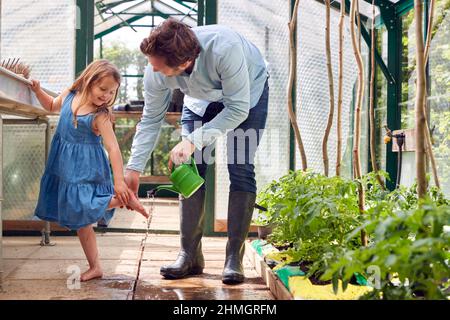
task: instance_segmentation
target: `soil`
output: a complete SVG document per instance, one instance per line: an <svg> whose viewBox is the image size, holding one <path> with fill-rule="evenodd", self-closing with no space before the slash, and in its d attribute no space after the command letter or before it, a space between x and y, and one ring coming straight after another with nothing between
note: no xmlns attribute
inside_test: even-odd
<svg viewBox="0 0 450 320"><path fill-rule="evenodd" d="M359 285L359 282L358 284L357 279L355 275L353 275L350 280L349 283L350 284L355 285Z"/></svg>
<svg viewBox="0 0 450 320"><path fill-rule="evenodd" d="M326 281L320 280L320 277L323 275L321 274L316 273L309 277L309 279L313 285L327 285L332 283L331 279ZM302 262L297 262L289 264L289 265L294 266L299 266L302 271L306 273L308 272L310 267L313 263L310 261L300 261Z"/></svg>
<svg viewBox="0 0 450 320"><path fill-rule="evenodd" d="M319 279L322 275L323 274L316 273L309 277L309 279L313 285L327 285L332 283L332 281L330 280L324 281ZM309 261L303 261L299 262L294 262L287 264L290 266L299 266L302 271L306 274L307 274L313 262ZM359 285L355 276L353 275L348 284ZM272 268L276 266L276 263L273 264L273 266L270 266L270 262L274 262L272 261L266 261L267 264Z"/></svg>
<svg viewBox="0 0 450 320"><path fill-rule="evenodd" d="M279 245L274 245L274 247L281 251L286 250L290 248L293 248L293 243L287 243L289 244Z"/></svg>

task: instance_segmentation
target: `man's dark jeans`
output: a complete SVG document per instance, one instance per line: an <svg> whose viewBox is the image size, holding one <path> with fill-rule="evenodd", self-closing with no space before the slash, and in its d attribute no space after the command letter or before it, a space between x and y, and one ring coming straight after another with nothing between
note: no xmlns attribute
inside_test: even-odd
<svg viewBox="0 0 450 320"><path fill-rule="evenodd" d="M234 130L227 133L227 162L230 179L230 192L239 191L256 193L256 184L254 168L254 157L265 127L267 117L269 92L268 81L266 81L263 92L256 106L251 109L247 119L243 122ZM183 135L193 132L195 128L202 124L209 122L224 109L223 103L214 102L209 104L203 117L196 114L184 106L182 114L181 122L183 129ZM206 169L213 145L203 148L202 153L197 149L194 155L200 175L205 178ZM203 184L202 188L206 188Z"/></svg>

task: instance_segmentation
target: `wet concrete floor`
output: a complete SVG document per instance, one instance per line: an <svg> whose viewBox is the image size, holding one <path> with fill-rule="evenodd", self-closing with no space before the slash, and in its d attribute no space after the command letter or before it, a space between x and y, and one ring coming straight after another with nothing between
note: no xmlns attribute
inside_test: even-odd
<svg viewBox="0 0 450 320"><path fill-rule="evenodd" d="M104 274L103 278L83 283L77 282L77 275L87 269L87 262L77 237L52 237L52 241L57 244L52 247L43 247L39 245L40 237L3 237L3 290L0 294L0 300L19 299L41 299L50 300L69 299L158 300L266 300L274 299L272 295L253 267L248 257L244 257L246 280L243 284L232 286L221 283L221 276L225 255L226 238L218 237L205 237L202 242L206 265L203 274L177 280L166 280L159 273L159 268L163 265L173 262L178 254L179 244L179 236L174 234L114 233L97 233L97 240ZM121 217L121 227L142 225L139 215L134 216L122 208L116 215L129 216L129 221ZM164 205L165 222L166 227L175 228L172 223L178 223L177 219L170 219L170 215L177 216L177 207ZM159 223L162 219L154 219Z"/></svg>

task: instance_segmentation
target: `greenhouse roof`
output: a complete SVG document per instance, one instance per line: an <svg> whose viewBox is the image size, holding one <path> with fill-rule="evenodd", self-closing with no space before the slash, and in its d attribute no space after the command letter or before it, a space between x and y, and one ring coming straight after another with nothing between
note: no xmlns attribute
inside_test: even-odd
<svg viewBox="0 0 450 320"><path fill-rule="evenodd" d="M156 0L152 1L144 0L122 1L114 0L99 0L95 2L96 10L94 18L94 32L96 38L106 34L123 26L130 26L132 29L131 23L147 16L159 16L165 18L171 16L176 19L180 20L191 26L197 26L197 1L165 0Z"/></svg>
<svg viewBox="0 0 450 320"><path fill-rule="evenodd" d="M132 23L144 17L157 17L168 18L169 16L182 21L191 26L197 26L197 9L198 1L194 0L102 0L95 0L96 11L94 19L94 30L95 38L101 37L121 27L126 26L133 28ZM386 11L400 12L412 5L412 0L373 0L376 5L375 10L375 19L381 22L380 13L380 9ZM372 10L372 0L359 1L359 11L365 20L371 19L373 15ZM331 0L331 5L335 8L339 8L342 0ZM345 0L348 8L350 4L350 0ZM315 0L323 3L325 0ZM156 25L153 22L151 26Z"/></svg>

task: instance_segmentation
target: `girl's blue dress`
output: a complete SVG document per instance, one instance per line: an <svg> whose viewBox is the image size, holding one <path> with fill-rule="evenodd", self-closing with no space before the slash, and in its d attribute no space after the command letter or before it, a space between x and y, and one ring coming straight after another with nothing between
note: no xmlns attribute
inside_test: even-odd
<svg viewBox="0 0 450 320"><path fill-rule="evenodd" d="M41 180L39 197L37 206L35 210L35 215L42 220L58 222L62 226L74 230L95 223L102 218L108 221L112 216L115 209L107 209L114 192L109 163L101 142L102 138L94 134L92 130L92 124L95 114L90 114L77 116L78 126L74 127L73 123L72 102L76 92L70 92L62 104L59 123L53 138L44 174Z"/></svg>

